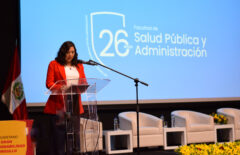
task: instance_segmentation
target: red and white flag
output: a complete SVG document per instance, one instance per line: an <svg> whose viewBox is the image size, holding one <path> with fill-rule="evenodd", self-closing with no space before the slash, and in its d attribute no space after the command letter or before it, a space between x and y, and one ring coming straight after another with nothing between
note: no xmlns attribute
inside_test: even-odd
<svg viewBox="0 0 240 155"><path fill-rule="evenodd" d="M25 94L24 96L23 86L21 78L20 62L20 58L19 56L17 47L16 46L14 53L13 60L12 58L11 64L7 78L2 94L2 102L6 104L9 109L10 113L13 114L13 118L16 120L22 120L27 119L28 115L26 105Z"/></svg>

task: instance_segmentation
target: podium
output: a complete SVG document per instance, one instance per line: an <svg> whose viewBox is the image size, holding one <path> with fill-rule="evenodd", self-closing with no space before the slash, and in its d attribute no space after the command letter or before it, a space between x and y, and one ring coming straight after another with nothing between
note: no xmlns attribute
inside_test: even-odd
<svg viewBox="0 0 240 155"><path fill-rule="evenodd" d="M98 151L97 147L99 143L98 138L100 133L99 126L92 123L98 121L97 108L97 103L96 94L104 88L110 81L109 79L84 78L83 78L77 79L60 80L53 84L53 85L47 92L47 94L52 95L58 95L58 97L62 99L64 103L64 107L61 109L56 111L56 115L59 115L59 118L65 117L61 123L65 125L66 129L66 154L69 155L76 154L80 154L84 152L90 152L90 154L98 154ZM84 113L80 114L79 109L81 109L81 101L83 97L87 104L83 107ZM92 130L90 131L80 131L80 122L84 122L82 129L86 129L86 126ZM92 139L86 144L86 140L83 138L87 137L86 134L88 134L88 138ZM95 149L87 150L86 151L87 145L90 145ZM89 135L90 132L90 137Z"/></svg>

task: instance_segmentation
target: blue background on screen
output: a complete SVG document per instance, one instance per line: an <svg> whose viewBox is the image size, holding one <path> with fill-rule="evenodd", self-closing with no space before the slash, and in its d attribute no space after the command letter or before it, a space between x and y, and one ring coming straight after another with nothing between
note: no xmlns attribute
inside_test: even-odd
<svg viewBox="0 0 240 155"><path fill-rule="evenodd" d="M45 0L37 1L21 1L21 59L23 84L27 102L46 102L48 95L44 94L47 90L45 85L48 63L55 58L59 48L64 41L70 40L75 43L80 59L87 60L91 59L121 72L134 78L138 78L150 85L147 87L139 84L139 98L148 100L151 99L176 99L207 98L240 97L240 74L239 70L240 62L240 37L240 2L236 0L225 1L221 0L215 1L169 0L165 1L153 0L123 0L119 1L101 0L91 0L85 1L73 0L63 1L55 0L49 1ZM86 76L90 78L104 78L112 80L97 96L98 100L135 100L135 84L132 80L104 68L84 65Z"/></svg>

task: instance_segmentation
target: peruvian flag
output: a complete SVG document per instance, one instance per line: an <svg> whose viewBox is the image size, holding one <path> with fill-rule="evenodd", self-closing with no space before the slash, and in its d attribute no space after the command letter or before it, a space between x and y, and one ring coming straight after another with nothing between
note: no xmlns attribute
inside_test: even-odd
<svg viewBox="0 0 240 155"><path fill-rule="evenodd" d="M26 102L24 93L23 88L23 86L20 73L21 73L20 66L20 60L17 47L16 46L14 53L13 60L12 58L11 64L7 78L2 94L2 102L6 104L9 109L10 113L13 114L13 118L16 120L23 120L27 119L27 113Z"/></svg>

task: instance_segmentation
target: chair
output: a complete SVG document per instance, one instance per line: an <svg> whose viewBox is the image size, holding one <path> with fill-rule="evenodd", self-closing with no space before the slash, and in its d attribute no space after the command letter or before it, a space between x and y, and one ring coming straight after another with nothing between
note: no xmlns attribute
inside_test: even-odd
<svg viewBox="0 0 240 155"><path fill-rule="evenodd" d="M159 146L163 146L163 128L162 124L163 124L161 119L152 115L140 112L139 113L139 147L146 147ZM137 146L137 127L136 116L136 112L130 111L128 112L122 112L118 114L119 119L120 129L123 130L132 130L133 146L135 149Z"/></svg>
<svg viewBox="0 0 240 155"><path fill-rule="evenodd" d="M82 118L80 120L80 148L81 152L93 152L104 149L103 148L103 144L102 127L102 122L100 122L93 120Z"/></svg>
<svg viewBox="0 0 240 155"><path fill-rule="evenodd" d="M235 140L240 140L240 109L232 108L219 108L221 109L217 109L217 113L220 114L224 115L226 116L228 120L228 124L234 124L235 136Z"/></svg>
<svg viewBox="0 0 240 155"><path fill-rule="evenodd" d="M214 120L212 116L205 114L193 111L181 110L176 110L178 111L173 111L171 114L172 119L172 123L174 127L186 127L186 130L187 144L194 143L213 142L215 142L215 138L216 132L214 126Z"/></svg>

